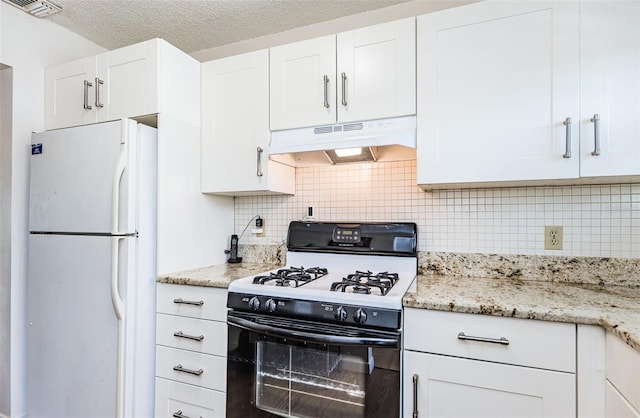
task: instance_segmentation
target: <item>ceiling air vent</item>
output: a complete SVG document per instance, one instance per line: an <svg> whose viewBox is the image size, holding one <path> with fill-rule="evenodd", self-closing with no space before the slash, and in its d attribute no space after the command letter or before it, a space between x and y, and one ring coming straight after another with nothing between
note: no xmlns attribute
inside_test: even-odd
<svg viewBox="0 0 640 418"><path fill-rule="evenodd" d="M62 10L62 7L48 0L2 0L32 15L40 18L45 17L58 12Z"/></svg>

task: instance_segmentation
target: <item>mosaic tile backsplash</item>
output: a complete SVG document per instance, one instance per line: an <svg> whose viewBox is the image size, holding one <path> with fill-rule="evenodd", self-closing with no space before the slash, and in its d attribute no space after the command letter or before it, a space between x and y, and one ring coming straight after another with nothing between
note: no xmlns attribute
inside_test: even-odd
<svg viewBox="0 0 640 418"><path fill-rule="evenodd" d="M555 255L566 256L635 258L640 256L640 184L469 189L424 192L416 184L416 160L408 161L350 164L338 166L304 167L296 168L296 196L256 196L235 198L235 230L238 235L249 225L240 240L240 244L281 244L285 239L289 221L302 219L311 205L316 221L410 221L418 224L418 251L502 254ZM544 250L544 225L563 226L563 250ZM258 236L250 231L254 227L253 217L260 214L264 221L264 232Z"/></svg>

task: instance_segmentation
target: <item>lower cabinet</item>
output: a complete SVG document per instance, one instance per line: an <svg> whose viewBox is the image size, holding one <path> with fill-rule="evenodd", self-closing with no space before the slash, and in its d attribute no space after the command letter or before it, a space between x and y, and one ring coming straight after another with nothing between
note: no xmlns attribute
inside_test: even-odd
<svg viewBox="0 0 640 418"><path fill-rule="evenodd" d="M606 373L605 396L605 418L640 418L640 354L626 344L618 337L608 332L606 335Z"/></svg>
<svg viewBox="0 0 640 418"><path fill-rule="evenodd" d="M404 344L403 359L404 417L475 417L509 417L576 417L576 325L570 324L413 309L405 309Z"/></svg>
<svg viewBox="0 0 640 418"><path fill-rule="evenodd" d="M575 374L552 371L503 364L409 351L404 352L405 369L404 386L406 395L404 401L404 417L413 417L416 410L419 417L481 417L504 418L527 417L566 417L575 416Z"/></svg>
<svg viewBox="0 0 640 418"><path fill-rule="evenodd" d="M157 300L156 343L156 417L169 417L184 418L188 417L215 418L224 417L226 412L226 366L227 360L226 289L168 284L158 285Z"/></svg>
<svg viewBox="0 0 640 418"><path fill-rule="evenodd" d="M156 378L156 417L196 418L197 417L225 417L225 410L226 394L222 392L194 386L160 378Z"/></svg>

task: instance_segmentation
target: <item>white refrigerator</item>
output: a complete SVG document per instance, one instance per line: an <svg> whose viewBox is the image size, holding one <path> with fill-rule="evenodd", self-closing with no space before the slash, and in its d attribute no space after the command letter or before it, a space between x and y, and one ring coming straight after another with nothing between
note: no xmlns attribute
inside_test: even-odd
<svg viewBox="0 0 640 418"><path fill-rule="evenodd" d="M153 416L154 372L156 244L157 146L156 129L124 120L44 132L33 134L31 155L29 261L27 313L27 412L29 417L131 417L140 418Z"/></svg>

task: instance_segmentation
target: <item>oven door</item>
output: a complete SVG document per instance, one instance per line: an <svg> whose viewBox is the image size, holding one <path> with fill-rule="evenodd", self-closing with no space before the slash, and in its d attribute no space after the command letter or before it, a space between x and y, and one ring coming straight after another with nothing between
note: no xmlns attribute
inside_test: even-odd
<svg viewBox="0 0 640 418"><path fill-rule="evenodd" d="M350 417L398 417L400 413L400 332L361 330L356 328L230 311L228 315L227 417L269 417L273 416L327 418Z"/></svg>

